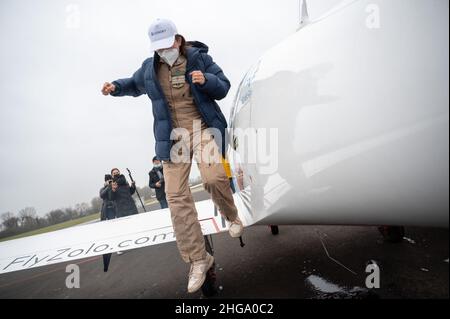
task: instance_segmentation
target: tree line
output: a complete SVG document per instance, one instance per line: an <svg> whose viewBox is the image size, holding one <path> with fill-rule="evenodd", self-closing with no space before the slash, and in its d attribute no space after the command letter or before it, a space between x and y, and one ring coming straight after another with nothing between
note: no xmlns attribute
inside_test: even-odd
<svg viewBox="0 0 450 319"><path fill-rule="evenodd" d="M95 197L88 203L81 203L77 204L73 207L55 209L50 211L43 216L38 216L36 209L33 207L27 207L22 209L16 214L12 212L5 212L0 215L0 238L3 238L20 234L26 232L53 225L76 219L90 215L97 214L101 211L102 201L101 197ZM141 188L137 187L137 189L143 199L146 201L150 200L154 195L154 191L147 186Z"/></svg>

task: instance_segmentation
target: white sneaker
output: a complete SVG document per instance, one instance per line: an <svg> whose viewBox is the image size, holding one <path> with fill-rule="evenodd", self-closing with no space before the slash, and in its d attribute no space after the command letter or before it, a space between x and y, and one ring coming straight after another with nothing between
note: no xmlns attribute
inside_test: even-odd
<svg viewBox="0 0 450 319"><path fill-rule="evenodd" d="M242 222L239 218L237 216L235 220L231 222L229 229L230 236L234 238L236 238L241 237L244 229Z"/></svg>
<svg viewBox="0 0 450 319"><path fill-rule="evenodd" d="M189 275L188 290L189 293L193 293L200 289L204 282L206 278L206 274L213 264L214 262L214 257L207 253L205 260L196 261L192 263Z"/></svg>

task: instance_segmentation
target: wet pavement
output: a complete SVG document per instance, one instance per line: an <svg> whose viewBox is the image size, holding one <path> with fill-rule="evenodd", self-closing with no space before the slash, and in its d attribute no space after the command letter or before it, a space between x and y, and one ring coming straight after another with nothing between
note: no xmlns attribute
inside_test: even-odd
<svg viewBox="0 0 450 319"><path fill-rule="evenodd" d="M233 239L226 233L212 236L215 253L218 294L215 298L306 298L310 299L421 298L449 298L449 233L447 229L406 228L406 234L402 243L396 244L384 242L376 227L334 226L279 226L280 234L274 237L267 226L254 226L246 229L244 236L245 247L241 248L237 239ZM0 298L204 298L200 292L191 295L186 292L187 278L189 267L180 260L175 242L128 251L121 255L113 255L109 271L104 274L101 256L79 261L81 276L80 288L66 289L66 263L0 275ZM370 263L378 266L380 288L366 289L366 278L371 274L365 270ZM194 195L198 201L207 197L202 191Z"/></svg>

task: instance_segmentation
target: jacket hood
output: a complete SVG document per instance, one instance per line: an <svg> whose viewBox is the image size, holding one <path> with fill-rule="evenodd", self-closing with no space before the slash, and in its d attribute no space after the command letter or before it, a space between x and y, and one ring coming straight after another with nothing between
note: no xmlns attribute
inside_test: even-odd
<svg viewBox="0 0 450 319"><path fill-rule="evenodd" d="M208 53L209 49L208 46L203 43L199 41L187 41L186 44L187 48L192 48L202 53Z"/></svg>
<svg viewBox="0 0 450 319"><path fill-rule="evenodd" d="M198 61L197 60L201 54L206 54L209 50L208 46L201 42L197 41L189 41L187 42L186 43L186 53L188 61L187 68L188 70L192 70L195 66L194 61Z"/></svg>

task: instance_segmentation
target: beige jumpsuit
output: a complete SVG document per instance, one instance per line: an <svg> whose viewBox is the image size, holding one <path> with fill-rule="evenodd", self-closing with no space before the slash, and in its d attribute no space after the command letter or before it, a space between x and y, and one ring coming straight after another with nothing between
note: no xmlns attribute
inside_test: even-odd
<svg viewBox="0 0 450 319"><path fill-rule="evenodd" d="M182 142L188 161L178 161L173 158L182 153L183 147L172 147L171 160L163 163L166 196L170 210L178 248L182 258L186 263L204 259L206 255L204 239L189 185L189 178L193 156L198 164L204 187L210 194L214 203L224 217L230 221L234 221L237 216L237 209L234 203L228 177L222 163L220 152L216 151L211 156L209 150L212 142L217 147L194 101L189 83L185 82L186 67L187 61L185 57L181 55L172 67L161 61L158 72L158 79L170 107L173 128L183 128L187 130L190 139L179 140L175 145L179 146ZM205 158L210 158L206 162Z"/></svg>

